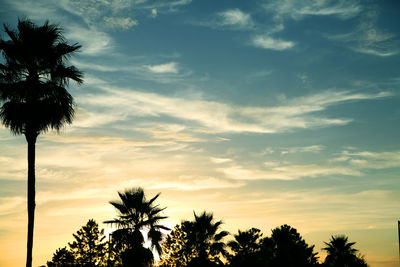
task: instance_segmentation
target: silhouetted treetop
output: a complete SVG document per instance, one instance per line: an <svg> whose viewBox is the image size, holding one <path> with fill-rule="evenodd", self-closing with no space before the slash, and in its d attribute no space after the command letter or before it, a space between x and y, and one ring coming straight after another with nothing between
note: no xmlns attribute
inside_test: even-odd
<svg viewBox="0 0 400 267"><path fill-rule="evenodd" d="M118 193L120 200L110 201L110 204L116 208L117 212L117 218L104 222L115 225L119 228L112 233L113 241L113 249L117 251L121 256L122 261L125 266L135 262L141 266L145 266L154 261L152 250L143 247L145 239L141 231L147 231L147 238L152 246L160 255L162 251L161 244L163 235L161 230L171 230L160 224L160 221L166 218L162 213L165 209L154 203L160 194L159 194L148 200L142 188L133 188Z"/></svg>
<svg viewBox="0 0 400 267"><path fill-rule="evenodd" d="M366 267L368 266L363 257L357 255L358 250L354 248L355 242L348 242L348 237L344 235L339 235L335 236L331 236L331 240L328 242L324 242L327 246L322 249L328 252L326 257L323 265L331 267Z"/></svg>

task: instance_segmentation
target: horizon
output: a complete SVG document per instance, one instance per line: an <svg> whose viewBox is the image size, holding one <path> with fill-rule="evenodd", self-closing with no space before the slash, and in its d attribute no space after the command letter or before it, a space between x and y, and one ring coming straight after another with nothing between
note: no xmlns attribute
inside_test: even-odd
<svg viewBox="0 0 400 267"><path fill-rule="evenodd" d="M256 226L268 237L272 228L285 224L295 227L309 245L314 245L321 259L325 254L320 250L332 235L345 234L372 267L393 267L399 265L398 230L400 195L399 173L400 169L400 113L399 96L400 30L397 26L400 3L396 1L299 1L265 1L125 0L95 1L5 0L0 3L0 21L15 30L19 18L27 18L40 25L47 21L60 26L68 44L79 43L83 47L68 60L85 74L82 86L71 82L67 88L76 101L76 118L59 133L52 131L39 135L36 146L36 206L33 257L34 266L46 264L56 250L72 241L72 235L92 217L108 234L111 230L102 222L114 218L116 212L108 202L118 198L117 192L133 187L143 187L148 197L161 192L158 202L165 209L165 224L171 228L182 220L191 220L194 212L213 212L215 219L224 221L222 228L233 234ZM15 136L0 123L0 236L0 266L20 266L25 262L27 217L26 212L27 147L24 136ZM6 38L3 27L0 36Z"/></svg>

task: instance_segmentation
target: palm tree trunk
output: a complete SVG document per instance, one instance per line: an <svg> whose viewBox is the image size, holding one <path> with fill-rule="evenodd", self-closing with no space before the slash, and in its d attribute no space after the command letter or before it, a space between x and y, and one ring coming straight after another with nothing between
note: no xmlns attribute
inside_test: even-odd
<svg viewBox="0 0 400 267"><path fill-rule="evenodd" d="M28 164L27 197L28 221L27 245L27 252L26 267L32 267L32 257L33 241L34 223L35 201L35 147L37 136L37 134L29 134L25 134L28 145Z"/></svg>

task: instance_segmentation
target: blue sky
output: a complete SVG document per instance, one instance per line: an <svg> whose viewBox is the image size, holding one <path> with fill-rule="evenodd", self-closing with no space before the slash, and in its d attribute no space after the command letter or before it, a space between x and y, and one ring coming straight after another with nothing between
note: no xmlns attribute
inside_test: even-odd
<svg viewBox="0 0 400 267"><path fill-rule="evenodd" d="M69 89L77 104L76 120L58 135L51 132L40 136L37 145L37 209L34 252L37 264L43 264L58 247L65 246L74 232L91 217L101 222L115 215L108 201L116 198L116 191L129 187L143 186L150 196L161 191L160 203L167 207L168 225L173 225L183 219L190 219L193 211L212 210L216 218L224 220L226 228L233 232L257 226L268 236L270 229L285 223L297 228L318 251L331 234L346 233L372 266L397 266L396 221L399 217L400 191L399 101L400 73L399 3L395 1L209 1L182 0L162 1L131 0L84 1L74 0L49 1L44 0L18 1L5 0L0 3L0 20L14 28L18 18L29 18L39 25L48 20L61 26L70 43L79 42L83 49L69 61L85 73L85 82L80 87L72 83ZM1 264L11 266L24 260L26 217L25 199L26 185L26 145L23 136L13 136L1 125L0 132L0 231Z"/></svg>

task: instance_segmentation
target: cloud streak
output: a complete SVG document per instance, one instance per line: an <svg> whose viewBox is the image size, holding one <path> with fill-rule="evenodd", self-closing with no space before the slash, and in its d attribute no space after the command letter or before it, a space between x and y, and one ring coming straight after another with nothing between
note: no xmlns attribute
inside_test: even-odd
<svg viewBox="0 0 400 267"><path fill-rule="evenodd" d="M175 74L179 72L178 69L178 64L175 62L170 62L168 63L156 65L151 65L147 66L147 69L152 72L155 73L175 73Z"/></svg>
<svg viewBox="0 0 400 267"><path fill-rule="evenodd" d="M284 162L270 161L264 162L263 166L250 168L240 165L231 160L226 162L229 166L219 167L216 169L225 175L225 177L235 180L295 180L303 178L319 178L325 176L364 176L367 170L377 170L400 167L400 151L380 152L360 151L362 152L344 150L339 157L328 159L317 164L292 164ZM305 147L307 152L316 150L314 145L309 147ZM293 148L293 151L297 151L301 148ZM216 164L222 163L217 161L212 161Z"/></svg>
<svg viewBox="0 0 400 267"><path fill-rule="evenodd" d="M361 176L361 173L359 171L351 169L352 168L333 166L322 166L314 164L307 165L292 165L274 166L267 169L250 169L240 166L232 166L224 168L220 168L219 171L225 174L225 176L231 179L238 180L294 180L302 178L313 178L331 175Z"/></svg>
<svg viewBox="0 0 400 267"><path fill-rule="evenodd" d="M281 51L285 50L290 49L295 46L295 43L291 41L286 41L279 39L275 39L267 35L267 36L258 35L253 38L252 43L255 47L259 47L260 48Z"/></svg>
<svg viewBox="0 0 400 267"><path fill-rule="evenodd" d="M279 1L268 1L264 6L265 10L273 14L277 17L282 18L291 18L296 20L300 20L308 16L335 16L343 20L351 18L357 15L362 11L362 7L355 1L329 1L331 0L325 1L314 0L310 1L300 1L283 0Z"/></svg>
<svg viewBox="0 0 400 267"><path fill-rule="evenodd" d="M112 87L105 85L101 87L106 93L102 95L97 95L78 100L81 104L102 108L106 112L98 114L98 116L113 116L117 120L130 117L149 117L169 116L180 120L191 121L216 132L230 132L276 133L289 131L297 129L308 129L348 124L352 119L320 117L315 113L325 110L330 106L352 101L357 101L371 99L378 99L390 96L390 93L382 92L374 94L354 93L347 91L328 91L312 95L287 100L277 106L252 107L236 106L221 102L165 96L158 94L135 91L128 89Z"/></svg>

